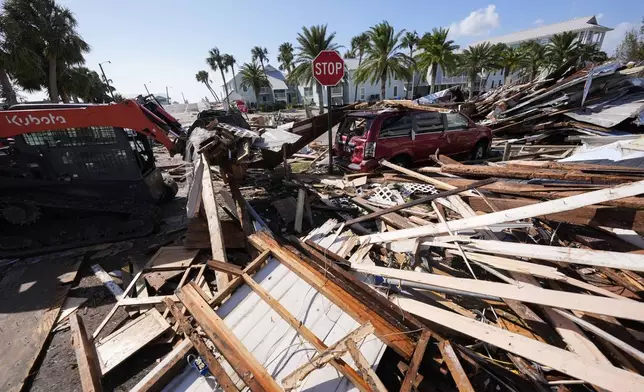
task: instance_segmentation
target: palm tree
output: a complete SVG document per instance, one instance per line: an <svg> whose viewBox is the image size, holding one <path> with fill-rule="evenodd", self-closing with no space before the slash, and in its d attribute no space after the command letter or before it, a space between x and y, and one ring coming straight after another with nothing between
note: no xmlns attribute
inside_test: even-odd
<svg viewBox="0 0 644 392"><path fill-rule="evenodd" d="M355 52L351 51L352 50L348 50L343 54L343 58L346 59L355 59L356 57L356 56ZM357 90L357 85L356 88Z"/></svg>
<svg viewBox="0 0 644 392"><path fill-rule="evenodd" d="M50 99L53 103L58 101L58 78L62 71L59 67L83 63L83 53L89 52L90 47L80 36L76 30L77 22L72 12L67 8L59 5L53 0L7 0L4 5L6 11L14 12L21 16L20 20L24 30L23 34L31 40L29 47L41 54L47 67L47 85Z"/></svg>
<svg viewBox="0 0 644 392"><path fill-rule="evenodd" d="M242 88L252 88L254 92L257 104L259 106L259 93L262 87L270 87L270 84L266 75L260 67L255 60L251 63L244 63L240 70L241 82Z"/></svg>
<svg viewBox="0 0 644 392"><path fill-rule="evenodd" d="M409 49L409 58L413 60L414 58L414 50L417 46L419 41L419 37L416 31L411 32L406 32L404 36L402 37L401 42L402 47ZM405 97L407 100L410 89L412 93L412 99L413 97L413 87L415 71L415 62L412 62L411 67L412 65L412 74L410 78L411 79L408 84L408 88Z"/></svg>
<svg viewBox="0 0 644 392"><path fill-rule="evenodd" d="M236 91L238 92L237 84L235 76L235 72L234 67L237 62L233 55L228 54L224 54L224 63L226 67L230 67L232 71L233 75L233 79L235 90Z"/></svg>
<svg viewBox="0 0 644 392"><path fill-rule="evenodd" d="M195 77L198 82L204 83L215 99L215 101L219 101L218 97L210 85L210 82L208 72L204 70L201 70L196 73Z"/></svg>
<svg viewBox="0 0 644 392"><path fill-rule="evenodd" d="M469 96L470 100L473 96L475 86L476 78L479 72L494 69L497 67L494 47L488 42L469 47L463 51L464 52L457 57L457 72L467 73L469 81L469 87L470 89Z"/></svg>
<svg viewBox="0 0 644 392"><path fill-rule="evenodd" d="M549 65L554 69L558 68L574 57L578 56L578 48L579 44L577 40L577 33L569 32L564 32L562 33L553 35L550 41L546 47L546 58Z"/></svg>
<svg viewBox="0 0 644 392"><path fill-rule="evenodd" d="M222 55L217 47L215 47L209 51L209 55L207 59L206 58L206 63L210 66L212 70L216 72L218 70L220 71L224 86L226 96L223 101L226 108L228 109L230 106L228 102L229 94L227 85L224 74L227 70L227 67L224 61L226 55Z"/></svg>
<svg viewBox="0 0 644 392"><path fill-rule="evenodd" d="M599 46L596 44L580 44L578 47L579 62L582 63L588 61L595 63L602 63L608 60L608 56L605 52L600 50Z"/></svg>
<svg viewBox="0 0 644 392"><path fill-rule="evenodd" d="M434 28L431 33L425 33L418 43L418 48L422 51L415 57L419 68L424 74L431 68L431 87L430 92L435 92L436 88L435 84L437 73L439 67L444 71L454 69L456 58L454 51L460 47L454 44L454 41L447 39L449 31L449 29L440 28L438 29Z"/></svg>
<svg viewBox="0 0 644 392"><path fill-rule="evenodd" d="M546 50L545 46L535 41L523 42L519 47L519 51L521 54L521 58L520 67L527 71L528 74L531 81L535 79L541 67L545 65L545 54Z"/></svg>
<svg viewBox="0 0 644 392"><path fill-rule="evenodd" d="M296 40L300 46L297 47L298 52L294 63L295 67L289 75L289 81L309 86L313 84L312 65L313 60L322 50L336 50L341 47L333 42L336 33L334 32L327 35L327 25L315 25L308 28L302 26L302 32L298 33ZM316 81L317 90L320 110L320 114L324 113L322 86Z"/></svg>
<svg viewBox="0 0 644 392"><path fill-rule="evenodd" d="M396 33L394 29L389 23L385 21L371 27L367 33L369 37L369 45L366 50L366 57L365 62L360 65L356 71L356 82L363 82L369 79L372 84L380 81L380 90L381 99L385 99L386 91L386 83L388 78L406 79L410 76L409 67L411 61L401 50L400 37L406 30L402 30Z"/></svg>
<svg viewBox="0 0 644 392"><path fill-rule="evenodd" d="M265 69L264 62L268 63L268 53L267 49L259 46L256 46L251 49L252 61L259 61L263 72L267 78L267 75ZM273 91L269 81L269 88L273 102L275 101Z"/></svg>
<svg viewBox="0 0 644 392"><path fill-rule="evenodd" d="M277 60L280 64L279 69L288 73L289 74L293 71L294 65L294 50L293 46L290 42L286 42L281 44L278 48L278 55ZM298 87L297 83L294 83L296 99L299 104L299 100Z"/></svg>
<svg viewBox="0 0 644 392"><path fill-rule="evenodd" d="M351 39L351 51L354 55L355 59L356 53L359 60L358 67L362 64L363 56L369 44L369 37L365 32L356 36ZM357 101L358 93L358 85L360 84L356 82L355 85L354 100Z"/></svg>
<svg viewBox="0 0 644 392"><path fill-rule="evenodd" d="M503 83L505 86L508 75L515 70L519 68L523 60L523 54L520 50L505 45L500 48L498 62L499 66L503 68Z"/></svg>

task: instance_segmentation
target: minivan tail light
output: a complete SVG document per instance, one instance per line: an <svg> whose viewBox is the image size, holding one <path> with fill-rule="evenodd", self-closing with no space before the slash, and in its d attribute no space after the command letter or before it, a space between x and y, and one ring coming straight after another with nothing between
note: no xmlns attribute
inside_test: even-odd
<svg viewBox="0 0 644 392"><path fill-rule="evenodd" d="M364 150L363 155L364 158L375 158L376 142L366 142L364 146Z"/></svg>

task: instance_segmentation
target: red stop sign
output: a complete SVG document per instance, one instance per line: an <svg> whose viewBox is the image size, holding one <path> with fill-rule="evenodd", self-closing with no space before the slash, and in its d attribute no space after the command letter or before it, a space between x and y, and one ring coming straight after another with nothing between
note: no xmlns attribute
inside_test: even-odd
<svg viewBox="0 0 644 392"><path fill-rule="evenodd" d="M326 50L320 52L312 62L313 72L314 77L322 86L335 86L341 81L344 76L344 62L341 56L336 51L330 50Z"/></svg>

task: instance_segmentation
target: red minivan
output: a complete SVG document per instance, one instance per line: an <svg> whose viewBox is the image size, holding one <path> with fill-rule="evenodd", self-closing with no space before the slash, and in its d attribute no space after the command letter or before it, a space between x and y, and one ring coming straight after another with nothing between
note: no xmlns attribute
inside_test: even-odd
<svg viewBox="0 0 644 392"><path fill-rule="evenodd" d="M409 166L418 162L428 161L437 149L444 155L470 154L472 159L484 158L492 140L492 134L489 128L476 125L471 119L460 113L445 113L416 110L405 111L393 110L383 110L381 111L363 111L349 113L340 125L336 137L334 149L335 162L352 170L367 172L373 170L383 158L402 166Z"/></svg>

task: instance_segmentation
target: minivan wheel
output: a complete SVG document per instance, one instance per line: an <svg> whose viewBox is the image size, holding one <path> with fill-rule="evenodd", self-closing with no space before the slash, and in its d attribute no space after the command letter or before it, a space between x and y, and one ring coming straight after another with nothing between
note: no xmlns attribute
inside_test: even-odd
<svg viewBox="0 0 644 392"><path fill-rule="evenodd" d="M394 157L391 161L393 164L406 168L410 167L412 162L410 158L406 156L402 155L401 155Z"/></svg>
<svg viewBox="0 0 644 392"><path fill-rule="evenodd" d="M479 141L476 145L472 153L472 160L477 160L484 159L486 155L487 151L487 142L483 141Z"/></svg>

